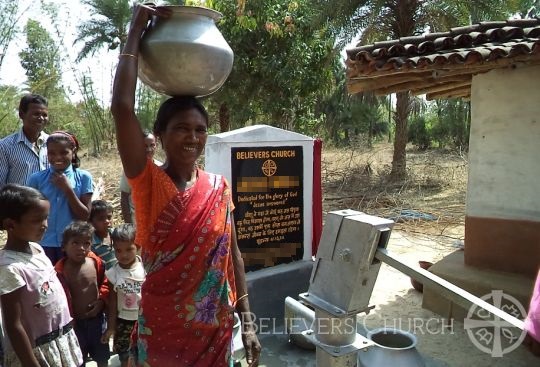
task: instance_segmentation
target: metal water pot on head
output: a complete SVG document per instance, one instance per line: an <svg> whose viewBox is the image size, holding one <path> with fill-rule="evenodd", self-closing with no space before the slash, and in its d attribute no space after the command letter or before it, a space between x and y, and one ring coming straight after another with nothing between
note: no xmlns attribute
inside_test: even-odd
<svg viewBox="0 0 540 367"><path fill-rule="evenodd" d="M188 95L195 96L205 96L216 92L225 82L232 69L234 56L232 50L217 27L216 22L223 17L221 13L204 7L184 6L165 6L173 11L169 18L155 17L141 40L140 47L140 58L138 74L141 81L157 92L172 96Z"/></svg>

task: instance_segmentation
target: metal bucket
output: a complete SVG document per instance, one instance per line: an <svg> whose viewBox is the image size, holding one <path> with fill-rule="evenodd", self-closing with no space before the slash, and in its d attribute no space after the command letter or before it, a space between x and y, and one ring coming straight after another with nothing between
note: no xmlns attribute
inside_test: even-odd
<svg viewBox="0 0 540 367"><path fill-rule="evenodd" d="M417 338L412 334L402 330L391 328L378 328L367 333L367 338L373 341L376 345L369 348L365 351L360 351L358 355L359 363L360 367L386 367L390 366L409 367L425 367L425 362L416 348Z"/></svg>
<svg viewBox="0 0 540 367"><path fill-rule="evenodd" d="M140 48L139 77L141 81L157 92L172 96L186 95L203 96L216 92L226 80L232 69L234 56L232 50L214 23L222 17L221 13L207 8L187 6L165 6L173 11L170 18L163 18L155 17L141 40Z"/></svg>

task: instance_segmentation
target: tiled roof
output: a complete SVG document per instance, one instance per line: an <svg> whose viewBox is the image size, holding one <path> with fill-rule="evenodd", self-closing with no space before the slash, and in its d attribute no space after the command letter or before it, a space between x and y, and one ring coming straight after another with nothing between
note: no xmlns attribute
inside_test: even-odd
<svg viewBox="0 0 540 367"><path fill-rule="evenodd" d="M473 75L486 72L496 68L510 67L519 63L540 64L540 19L520 19L514 20L486 22L464 27L452 28L449 32L439 33L431 33L420 36L406 37L396 40L378 42L372 45L360 46L347 50L347 79L349 92L354 93L372 91L378 94L387 94L409 90L414 94L426 94L428 99L461 97L468 98L470 94L470 87Z"/></svg>

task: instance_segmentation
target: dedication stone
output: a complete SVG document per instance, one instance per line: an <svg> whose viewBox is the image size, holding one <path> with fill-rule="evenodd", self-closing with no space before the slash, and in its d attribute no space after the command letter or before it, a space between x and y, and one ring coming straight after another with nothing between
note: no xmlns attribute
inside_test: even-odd
<svg viewBox="0 0 540 367"><path fill-rule="evenodd" d="M243 255L246 267L251 270L303 259L311 259L311 254L313 159L313 139L303 135L264 125L258 125L208 137L205 156L205 167L207 171L225 175L230 183L235 210L234 215L238 243Z"/></svg>

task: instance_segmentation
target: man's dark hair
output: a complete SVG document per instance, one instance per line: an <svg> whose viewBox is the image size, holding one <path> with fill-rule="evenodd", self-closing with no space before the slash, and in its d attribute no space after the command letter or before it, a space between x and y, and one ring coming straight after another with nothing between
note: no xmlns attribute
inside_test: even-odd
<svg viewBox="0 0 540 367"><path fill-rule="evenodd" d="M25 94L21 99L19 105L19 112L24 113L28 112L28 106L33 103L33 104L37 104L41 105L48 106L48 100L44 97L40 95L36 94Z"/></svg>

